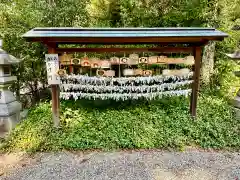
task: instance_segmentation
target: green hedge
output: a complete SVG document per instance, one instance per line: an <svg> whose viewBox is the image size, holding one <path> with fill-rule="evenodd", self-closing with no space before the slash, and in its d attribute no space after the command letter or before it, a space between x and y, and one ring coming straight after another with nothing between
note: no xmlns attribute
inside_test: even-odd
<svg viewBox="0 0 240 180"><path fill-rule="evenodd" d="M31 110L28 118L18 125L6 141L4 147L5 150L16 151L21 150L33 152L36 151L42 151L66 149L82 150L87 149L102 149L104 150L124 148L166 148L183 149L187 146L193 146L205 148L224 149L239 149L240 145L240 127L239 122L235 119L230 106L222 99L206 95L202 95L199 100L198 119L194 122L189 115L189 101L185 98L178 98L166 99L150 102L142 102L144 101L117 103L109 102L91 101L65 101L61 103L61 127L58 129L53 128L51 117L51 105L48 103L43 103Z"/></svg>

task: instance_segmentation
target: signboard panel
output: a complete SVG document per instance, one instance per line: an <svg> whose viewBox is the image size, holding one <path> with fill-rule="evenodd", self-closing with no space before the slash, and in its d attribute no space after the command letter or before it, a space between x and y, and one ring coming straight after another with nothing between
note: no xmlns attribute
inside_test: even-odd
<svg viewBox="0 0 240 180"><path fill-rule="evenodd" d="M58 54L46 54L45 56L47 72L48 84L53 85L60 84L60 78L58 74L57 73L59 69L59 63Z"/></svg>

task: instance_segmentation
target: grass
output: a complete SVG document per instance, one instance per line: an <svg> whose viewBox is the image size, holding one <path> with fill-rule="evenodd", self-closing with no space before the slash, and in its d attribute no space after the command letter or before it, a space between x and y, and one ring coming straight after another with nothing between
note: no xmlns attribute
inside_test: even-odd
<svg viewBox="0 0 240 180"><path fill-rule="evenodd" d="M198 117L197 121L193 121L189 115L189 100L185 98L173 98L150 102L134 102L114 103L110 101L105 103L97 101L93 102L87 101L65 101L61 103L61 127L57 129L52 126L51 113L51 105L48 103L42 103L37 107L31 109L28 118L18 125L8 138L5 143L4 149L10 151L26 151L31 152L67 149L71 150L100 149L104 150L126 148L165 148L184 149L185 146L195 146L204 148L225 149L239 149L240 145L240 122L233 118L233 114L231 108L226 101L220 98L206 95L199 96Z"/></svg>

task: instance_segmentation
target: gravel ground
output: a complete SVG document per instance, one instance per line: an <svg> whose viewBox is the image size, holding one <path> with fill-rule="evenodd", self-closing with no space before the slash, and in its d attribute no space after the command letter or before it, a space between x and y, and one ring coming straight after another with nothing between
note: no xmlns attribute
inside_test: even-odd
<svg viewBox="0 0 240 180"><path fill-rule="evenodd" d="M31 157L23 154L5 154L0 157L0 168L2 172L0 178L2 180L197 180L240 180L240 153L208 152L193 150L185 152L169 152L157 150L153 150L149 151L131 151L109 152L88 152L90 153L74 152L44 153L37 154Z"/></svg>

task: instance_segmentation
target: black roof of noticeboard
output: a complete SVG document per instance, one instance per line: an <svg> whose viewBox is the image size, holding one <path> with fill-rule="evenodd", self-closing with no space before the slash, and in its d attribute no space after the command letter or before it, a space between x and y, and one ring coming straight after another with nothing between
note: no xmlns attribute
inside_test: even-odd
<svg viewBox="0 0 240 180"><path fill-rule="evenodd" d="M22 36L30 41L55 41L53 42L62 41L76 41L81 39L92 38L136 38L134 39L141 38L158 38L158 40L165 39L173 38L177 39L178 38L186 39L187 38L203 38L207 40L222 40L223 38L229 36L225 33L217 30L213 28L196 28L192 27L182 28L179 27L175 28L89 28L59 27L53 27L49 28L35 28L29 31ZM173 41L173 39L168 41Z"/></svg>

